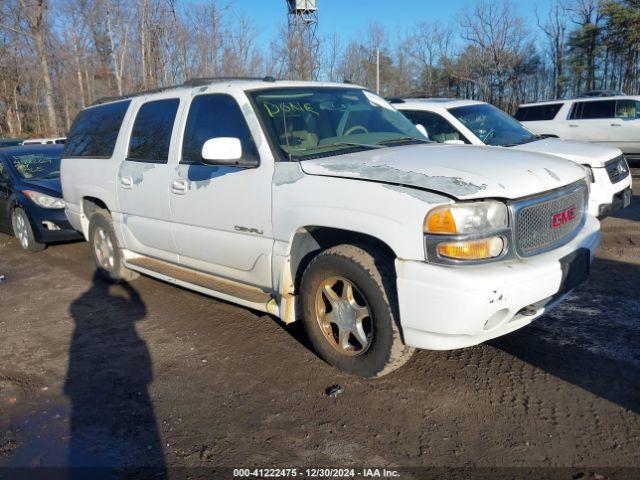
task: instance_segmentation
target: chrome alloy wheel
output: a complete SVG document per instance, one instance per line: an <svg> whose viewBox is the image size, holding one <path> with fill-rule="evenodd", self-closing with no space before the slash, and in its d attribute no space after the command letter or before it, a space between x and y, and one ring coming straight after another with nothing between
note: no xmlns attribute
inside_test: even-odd
<svg viewBox="0 0 640 480"><path fill-rule="evenodd" d="M16 213L14 223L15 233L23 249L27 249L29 246L29 235L28 228L26 223L27 221L21 213Z"/></svg>
<svg viewBox="0 0 640 480"><path fill-rule="evenodd" d="M99 227L94 230L93 241L95 255L100 267L104 268L105 270L112 271L115 265L115 250L110 237L103 227Z"/></svg>
<svg viewBox="0 0 640 480"><path fill-rule="evenodd" d="M319 286L316 293L315 308L316 318L322 332L329 343L339 352L348 356L355 356L363 354L371 345L373 337L373 324L369 306L364 296L352 282L342 277L332 277L323 281Z"/></svg>

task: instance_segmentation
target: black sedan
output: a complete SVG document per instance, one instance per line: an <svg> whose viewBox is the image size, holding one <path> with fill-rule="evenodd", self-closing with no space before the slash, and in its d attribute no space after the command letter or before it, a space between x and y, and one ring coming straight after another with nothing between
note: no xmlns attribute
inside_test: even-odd
<svg viewBox="0 0 640 480"><path fill-rule="evenodd" d="M36 145L38 146L0 148L0 231L15 235L23 249L30 252L40 251L49 243L79 239L81 235L72 228L65 215L59 175L62 146L55 146Z"/></svg>

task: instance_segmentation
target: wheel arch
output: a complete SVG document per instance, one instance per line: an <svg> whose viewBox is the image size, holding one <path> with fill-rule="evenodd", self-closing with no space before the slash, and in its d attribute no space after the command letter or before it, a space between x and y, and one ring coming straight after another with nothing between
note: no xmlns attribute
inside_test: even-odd
<svg viewBox="0 0 640 480"><path fill-rule="evenodd" d="M374 236L357 231L319 225L306 225L297 229L292 235L289 242L287 260L283 268L280 289L282 300L280 316L285 323L291 323L298 319L299 308L296 301L303 273L307 266L318 253L334 246L342 244L351 244L361 246L365 248L374 248L384 253L392 263L397 256L396 252L383 240Z"/></svg>
<svg viewBox="0 0 640 480"><path fill-rule="evenodd" d="M104 201L97 197L89 196L84 196L81 200L81 220L82 230L85 238L88 238L89 220L92 215L96 212L101 210L105 210L108 212L112 211Z"/></svg>

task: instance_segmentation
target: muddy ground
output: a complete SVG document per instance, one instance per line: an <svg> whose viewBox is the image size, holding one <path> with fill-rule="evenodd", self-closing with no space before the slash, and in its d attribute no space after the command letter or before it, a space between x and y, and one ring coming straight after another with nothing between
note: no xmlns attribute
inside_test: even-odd
<svg viewBox="0 0 640 480"><path fill-rule="evenodd" d="M299 326L284 327L271 317L143 277L127 286L109 286L93 278L94 270L86 243L59 245L34 255L23 253L14 239L0 235L0 274L7 277L0 285L0 467L81 465L186 467L197 466L319 467L382 466L570 467L578 472L592 468L640 466L640 180L636 179L633 205L617 217L603 221L603 242L589 282L576 290L565 304L526 328L485 345L451 352L419 351L405 367L384 379L366 381L344 375L322 362L308 347ZM326 387L339 383L345 391L335 399L325 396Z"/></svg>

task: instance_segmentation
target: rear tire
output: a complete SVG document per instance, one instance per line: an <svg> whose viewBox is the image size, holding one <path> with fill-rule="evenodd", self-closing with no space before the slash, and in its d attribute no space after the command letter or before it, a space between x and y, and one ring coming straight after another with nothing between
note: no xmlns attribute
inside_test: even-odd
<svg viewBox="0 0 640 480"><path fill-rule="evenodd" d="M379 377L389 373L405 364L414 352L414 348L404 345L400 334L395 274L392 260L380 249L344 244L327 249L316 256L305 269L301 282L300 297L304 326L315 349L322 358L332 365L346 372L367 378Z"/></svg>
<svg viewBox="0 0 640 480"><path fill-rule="evenodd" d="M97 268L97 274L103 279L109 282L115 283L132 281L139 277L138 273L125 267L123 261L122 251L116 236L111 217L108 212L101 210L94 213L91 217L89 223L89 243L92 256Z"/></svg>
<svg viewBox="0 0 640 480"><path fill-rule="evenodd" d="M32 226L26 213L22 208L16 207L12 213L12 223L14 235L18 240L22 249L28 252L33 253L41 251L46 248L46 244L38 242L35 239Z"/></svg>

